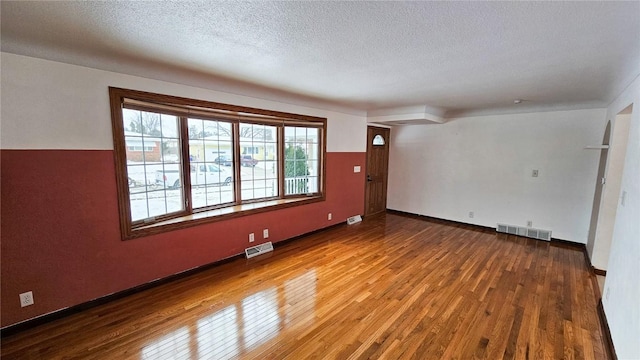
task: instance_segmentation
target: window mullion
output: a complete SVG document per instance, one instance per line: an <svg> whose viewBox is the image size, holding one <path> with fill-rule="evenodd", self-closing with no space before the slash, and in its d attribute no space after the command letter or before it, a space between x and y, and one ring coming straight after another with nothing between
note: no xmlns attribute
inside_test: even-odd
<svg viewBox="0 0 640 360"><path fill-rule="evenodd" d="M318 157L319 165L319 179L317 179L318 183L318 189L321 194L323 194L323 199L326 189L326 147L327 143L326 138L326 122L325 122L318 136L319 146L319 152Z"/></svg>
<svg viewBox="0 0 640 360"><path fill-rule="evenodd" d="M278 198L284 198L285 194L284 186L285 182L285 135L284 126L280 125L282 126L278 126L277 135L277 144L278 160L277 164L278 170Z"/></svg>
<svg viewBox="0 0 640 360"><path fill-rule="evenodd" d="M240 143L240 139L239 122L233 122L232 131L233 160L234 170L234 179L235 183L234 190L235 191L234 195L235 203L240 205L241 201L241 166Z"/></svg>
<svg viewBox="0 0 640 360"><path fill-rule="evenodd" d="M189 214L193 213L193 209L191 185L191 174L190 170L191 166L190 161L189 146L188 117L179 117L180 131L182 160L182 169L181 169L183 180L183 184L182 189L185 209Z"/></svg>

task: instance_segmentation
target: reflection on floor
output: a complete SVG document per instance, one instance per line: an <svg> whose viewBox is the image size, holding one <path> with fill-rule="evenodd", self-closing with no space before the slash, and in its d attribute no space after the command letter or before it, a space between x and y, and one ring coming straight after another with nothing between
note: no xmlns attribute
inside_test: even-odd
<svg viewBox="0 0 640 360"><path fill-rule="evenodd" d="M250 351L277 335L280 330L281 322L291 325L303 323L312 319L315 307L316 285L316 272L312 269L302 275L284 282L284 294L279 294L277 287L272 287L249 296L243 299L240 304L232 304L208 316L197 321L195 340L199 359L233 359L238 356L241 349ZM189 327L182 327L146 345L141 352L141 359L145 360L168 359L192 359L190 346L194 340ZM283 295L286 306L281 318L279 306L279 295Z"/></svg>

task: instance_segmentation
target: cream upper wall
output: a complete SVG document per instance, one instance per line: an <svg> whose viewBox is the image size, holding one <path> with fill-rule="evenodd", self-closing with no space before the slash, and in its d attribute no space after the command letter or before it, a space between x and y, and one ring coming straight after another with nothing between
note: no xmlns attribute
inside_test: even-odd
<svg viewBox="0 0 640 360"><path fill-rule="evenodd" d="M603 297L602 299L614 346L619 359L640 359L640 290L640 75L608 108L607 117L613 118L630 104L634 104L630 125L622 178L620 189L626 193L624 206L620 197L617 202L617 208Z"/></svg>
<svg viewBox="0 0 640 360"><path fill-rule="evenodd" d="M605 109L594 109L523 114L488 116L454 119L444 124L396 127L391 132L388 208L467 223L493 227L498 223L526 226L529 219L535 228L553 230L553 237L586 244L600 153L582 149L588 145L601 144L606 124ZM538 177L530 176L535 168L540 172ZM474 212L474 218L469 218L469 212Z"/></svg>
<svg viewBox="0 0 640 360"><path fill-rule="evenodd" d="M0 59L2 92L1 123L1 146L5 149L74 149L113 150L108 92L108 86L125 88L238 105L328 118L327 152L366 152L366 117L288 104L161 81L12 54L3 52Z"/></svg>

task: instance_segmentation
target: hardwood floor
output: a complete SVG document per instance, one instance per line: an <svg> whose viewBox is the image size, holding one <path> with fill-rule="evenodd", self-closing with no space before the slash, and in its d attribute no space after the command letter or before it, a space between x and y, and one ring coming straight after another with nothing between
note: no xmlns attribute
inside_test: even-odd
<svg viewBox="0 0 640 360"><path fill-rule="evenodd" d="M163 285L3 339L1 352L3 359L224 359L231 358L254 359L472 359L602 359L606 358L597 313L592 279L581 250L477 228L392 214L382 214L352 226L341 226L317 233L276 248L270 256L230 262L169 284Z"/></svg>

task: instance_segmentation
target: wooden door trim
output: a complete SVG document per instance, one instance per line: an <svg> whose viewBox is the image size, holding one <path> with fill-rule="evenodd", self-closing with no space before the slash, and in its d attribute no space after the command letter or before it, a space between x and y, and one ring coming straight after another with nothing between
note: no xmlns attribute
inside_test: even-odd
<svg viewBox="0 0 640 360"><path fill-rule="evenodd" d="M367 125L367 144L365 174L366 175L364 180L365 184L365 194L364 198L365 204L364 215L367 216L378 214L386 210L387 197L388 177L389 152L390 134L391 129L386 127ZM384 178L382 182L383 192L383 207L378 211L369 213L369 208L370 196L368 176L369 176L369 162L371 154L370 153L372 146L372 142L375 135L371 133L371 130L376 131L376 130L384 132L385 143L384 148L385 155L384 174Z"/></svg>

